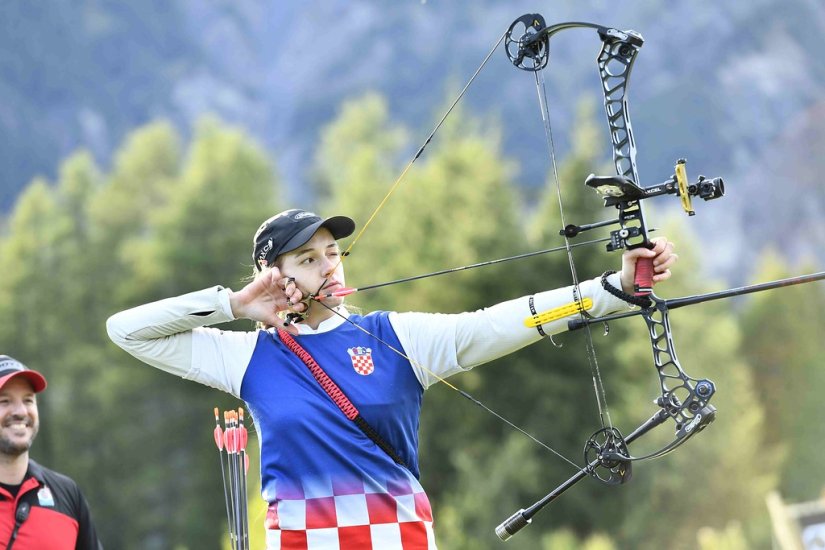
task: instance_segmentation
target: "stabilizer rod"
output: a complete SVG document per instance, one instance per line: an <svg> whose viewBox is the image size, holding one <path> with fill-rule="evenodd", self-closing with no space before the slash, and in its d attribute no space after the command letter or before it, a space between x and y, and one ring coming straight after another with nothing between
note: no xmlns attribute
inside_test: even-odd
<svg viewBox="0 0 825 550"><path fill-rule="evenodd" d="M499 539L506 541L531 522L533 517L541 510L556 499L568 489L589 475L600 466L601 460L596 458L574 475L527 509L520 509L494 529ZM625 443L629 444L666 420L670 417L664 409L660 409L651 417L625 438Z"/></svg>

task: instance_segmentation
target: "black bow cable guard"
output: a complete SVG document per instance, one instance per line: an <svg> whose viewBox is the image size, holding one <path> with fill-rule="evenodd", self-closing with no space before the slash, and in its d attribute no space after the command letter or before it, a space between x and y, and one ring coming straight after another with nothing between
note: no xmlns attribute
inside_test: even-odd
<svg viewBox="0 0 825 550"><path fill-rule="evenodd" d="M651 417L625 437L613 426L604 427L589 438L584 447L584 468L531 506L516 512L495 528L496 535L504 542L531 522L537 513L571 487L589 475L611 485L625 483L631 479L633 461L660 457L672 451L709 425L715 418L716 410L709 402L716 390L711 380L693 378L684 371L676 355L668 311L679 307L792 285L807 283L825 279L825 272L678 299L664 300L652 293L652 264L638 262L634 293L643 307L638 310L595 318L584 314L569 323L570 330L641 314L648 328L655 365L660 381L661 395L655 401L659 408ZM520 70L539 72L549 63L549 38L563 30L578 28L595 29L602 43L597 59L612 147L615 175L587 177L585 184L595 190L604 200L604 206L618 209L618 219L611 222L583 225L567 225L559 232L567 239L594 228L612 224L619 225L618 229L611 231L607 251L650 246L641 200L656 196L677 195L687 215L694 215L691 198L698 196L706 201L722 197L725 191L723 179L700 176L695 183L688 183L684 158L677 161L674 175L661 183L646 187L641 187L635 160L636 151L626 98L628 82L635 58L644 42L640 34L631 30L624 31L586 22L570 22L547 26L540 14L527 14L513 21L505 36L505 50L510 61ZM676 432L673 440L659 450L635 458L628 452L628 445L668 419L674 420Z"/></svg>

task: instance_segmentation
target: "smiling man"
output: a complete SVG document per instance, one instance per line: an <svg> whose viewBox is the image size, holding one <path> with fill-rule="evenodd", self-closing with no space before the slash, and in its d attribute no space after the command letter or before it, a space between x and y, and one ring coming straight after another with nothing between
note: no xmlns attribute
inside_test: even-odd
<svg viewBox="0 0 825 550"><path fill-rule="evenodd" d="M76 484L70 478L39 465L28 456L39 429L39 419L36 395L47 387L46 379L39 373L29 369L12 357L0 354L0 544L7 549L97 550L101 548L85 499Z"/></svg>

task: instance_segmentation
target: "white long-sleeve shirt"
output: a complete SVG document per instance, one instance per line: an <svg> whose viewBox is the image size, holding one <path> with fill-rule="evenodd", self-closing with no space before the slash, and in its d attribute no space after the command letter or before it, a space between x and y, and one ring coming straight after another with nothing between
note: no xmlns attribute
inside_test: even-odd
<svg viewBox="0 0 825 550"><path fill-rule="evenodd" d="M381 550L436 549L429 502L418 480L418 421L423 390L439 380L510 353L542 338L536 328L525 326L525 319L532 317L527 296L477 311L457 314L381 313L366 316L350 315L344 307L314 329L299 323L296 338L359 409L362 417L390 444L407 466L398 465L345 417L301 362L271 331L226 332L207 326L233 320L227 288L215 287L129 309L110 317L107 326L111 339L138 359L171 373L225 391L245 400L257 426L261 448L262 497L270 503L266 524L268 550L321 550L349 548ZM625 303L603 290L596 279L581 284L581 298L593 300L589 314L597 316L625 307ZM532 299L537 314L571 304L574 299L572 287L535 294ZM543 325L546 335L565 331L569 315ZM370 328L372 332L356 331L353 325ZM618 287L618 274L610 282ZM392 353L382 342L393 345Z"/></svg>
<svg viewBox="0 0 825 550"><path fill-rule="evenodd" d="M142 361L172 374L222 390L239 397L244 372L254 350L257 332L233 332L203 327L235 320L229 304L230 289L213 287L204 290L147 304L113 315L107 322L108 335L119 346ZM541 339L537 329L525 326L524 322L531 314L528 304L529 297L525 296L476 311L456 314L440 314L411 312L390 314L390 320L421 385L426 388L441 379L511 353ZM581 298L593 299L593 307L587 312L594 316L601 316L627 307L626 303L603 290L597 278L580 283ZM574 299L572 286L534 294L534 308L539 313L572 303ZM301 334L322 333L336 328L347 321L336 314L320 324L316 330L300 323L295 325ZM568 316L543 325L544 332L549 335L566 331ZM618 273L607 278L614 287L621 287ZM338 312L348 317L347 309L340 307Z"/></svg>

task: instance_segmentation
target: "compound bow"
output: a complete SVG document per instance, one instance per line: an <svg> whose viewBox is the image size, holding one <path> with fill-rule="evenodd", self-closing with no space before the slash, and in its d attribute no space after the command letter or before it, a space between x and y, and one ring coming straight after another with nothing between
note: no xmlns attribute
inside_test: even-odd
<svg viewBox="0 0 825 550"><path fill-rule="evenodd" d="M548 26L540 14L527 14L514 21L486 57L342 255L345 258L425 148L503 40L508 58L517 68L534 73L550 152L554 156L547 103L541 72L549 62L549 39L560 31L577 28L595 29L602 43L597 61L611 141L615 175L588 177L585 183L604 199L604 206L618 209L618 218L582 225L564 225L559 181L557 185L565 246L352 289L344 289L333 294L341 296L354 292L561 250L568 252L577 300L580 295L571 249L577 246L607 240L607 251L651 246L642 204L642 200L662 195L677 195L685 212L694 216L692 198L698 197L708 201L722 197L725 191L723 179L699 177L694 183L688 183L685 160L677 160L674 175L661 183L646 187L641 186L636 165L636 150L627 103L628 82L635 59L644 41L640 33L583 22L569 22ZM714 421L716 409L709 403L716 390L711 380L693 378L684 371L676 355L668 310L707 301L825 279L825 272L718 292L670 300L661 299L652 292L653 265L649 259L637 262L634 295L618 293L640 309L598 318L590 318L581 302L578 308L579 318L568 323L570 331L640 314L648 327L655 367L660 381L661 395L655 400L658 410L627 436L611 425L603 426L588 439L584 447L584 465L578 472L534 504L515 513L495 529L497 536L506 541L529 523L538 512L582 479L592 476L610 485L630 481L633 461L656 458L669 453ZM630 455L628 445L670 419L675 423L674 439L659 449L639 457ZM619 227L610 232L610 238L574 244L568 241L585 231L612 225ZM554 453L558 453L465 392L446 382L450 387ZM594 367L597 395L601 384L598 366ZM325 296L319 290L312 297L322 303Z"/></svg>
<svg viewBox="0 0 825 550"><path fill-rule="evenodd" d="M640 310L591 319L581 307L579 319L567 323L570 330L641 314L648 328L661 394L655 401L659 408L651 417L627 436L612 426L603 427L587 440L584 451L585 467L530 507L516 512L495 529L497 536L505 541L529 523L534 515L580 480L591 475L609 484L623 483L631 479L631 461L656 458L667 454L714 421L716 410L709 402L715 392L713 381L690 377L682 367L676 354L668 310L688 305L791 285L825 279L825 272L703 295L664 301L652 292L652 261L642 259L636 264L635 296L624 296L630 303L640 306ZM618 225L618 229L611 231L607 251L649 246L648 230L642 206L643 199L667 194L679 196L685 213L693 216L692 198L697 196L707 201L724 196L724 181L720 178L707 179L701 175L695 183L688 183L684 158L677 161L674 175L664 182L648 187L641 187L635 160L636 150L627 103L627 87L633 64L644 41L640 34L631 30L624 31L591 23L570 22L547 26L540 14L527 14L514 21L506 33L505 48L510 61L519 69L537 73L548 65L550 37L561 31L574 28L595 28L603 45L597 59L610 135L616 175L588 177L585 183L604 198L604 206L618 209L617 219L585 225L567 225L560 232L566 241L584 231L610 225ZM672 441L658 450L637 458L628 452L628 444L669 419L675 422L675 435ZM549 121L545 100L542 106L544 119ZM543 86L542 80L536 77L537 88ZM539 89L540 100L544 97L543 90Z"/></svg>

